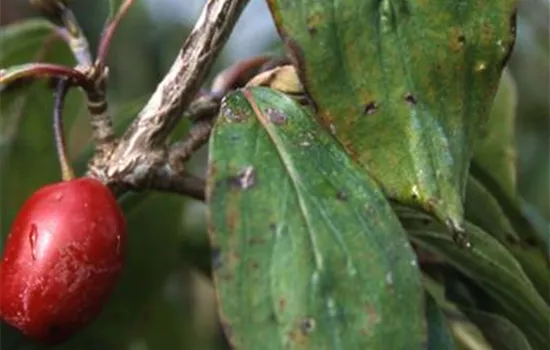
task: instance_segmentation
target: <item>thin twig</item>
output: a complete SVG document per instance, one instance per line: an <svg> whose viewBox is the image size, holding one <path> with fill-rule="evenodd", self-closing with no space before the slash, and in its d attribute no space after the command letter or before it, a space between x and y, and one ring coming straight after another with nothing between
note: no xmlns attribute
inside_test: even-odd
<svg viewBox="0 0 550 350"><path fill-rule="evenodd" d="M216 115L219 109L220 103L218 99L214 97L207 95L203 95L194 100L185 111L183 115L183 119L187 119L193 122L203 119L207 118L211 118L212 116Z"/></svg>
<svg viewBox="0 0 550 350"><path fill-rule="evenodd" d="M135 1L136 0L125 0L123 4L119 8L113 19L109 19L108 23L102 33L96 59L96 66L101 67L105 65L106 58L108 54L112 38L122 19L124 18L128 11Z"/></svg>
<svg viewBox="0 0 550 350"><path fill-rule="evenodd" d="M155 175L149 187L154 190L165 192L176 193L196 199L201 201L205 201L205 187L206 185L204 180L188 173L177 173L170 171L158 171Z"/></svg>
<svg viewBox="0 0 550 350"><path fill-rule="evenodd" d="M213 118L206 118L199 120L193 125L183 141L174 144L171 149L169 155L169 163L176 171L180 171L184 169L184 163L190 158L193 153L206 143L210 135L213 125Z"/></svg>

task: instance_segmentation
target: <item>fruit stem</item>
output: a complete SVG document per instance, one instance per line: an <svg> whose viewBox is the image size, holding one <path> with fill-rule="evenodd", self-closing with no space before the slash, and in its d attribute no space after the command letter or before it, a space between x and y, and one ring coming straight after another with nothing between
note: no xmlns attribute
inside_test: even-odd
<svg viewBox="0 0 550 350"><path fill-rule="evenodd" d="M63 122L63 107L64 101L69 85L67 79L59 79L57 83L55 100L54 105L53 124L55 144L57 153L61 168L62 178L65 182L74 179L75 177L74 171L70 165L66 151Z"/></svg>

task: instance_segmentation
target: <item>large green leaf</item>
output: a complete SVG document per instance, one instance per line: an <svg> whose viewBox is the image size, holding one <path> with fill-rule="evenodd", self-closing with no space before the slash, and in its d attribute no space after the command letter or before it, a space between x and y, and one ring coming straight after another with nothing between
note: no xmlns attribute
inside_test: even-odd
<svg viewBox="0 0 550 350"><path fill-rule="evenodd" d="M447 262L470 278L490 296L500 307L500 314L507 318L520 328L529 340L532 346L538 349L550 341L547 330L550 325L550 307L539 294L513 255L501 244L487 233L472 224L467 224L467 231L470 237L473 247L469 249L460 248L445 234L444 229L439 225L430 221L429 217L418 213L408 213L400 212L404 224L416 244L425 249L441 255Z"/></svg>
<svg viewBox="0 0 550 350"><path fill-rule="evenodd" d="M454 231L463 227L463 194L474 142L486 123L504 63L514 40L512 21L516 0L489 2L481 0L458 1L352 0L346 1L324 0L268 0L279 30L302 75L302 80L315 103L322 121L337 137L355 159L367 166L368 170L382 185L388 195L404 203L417 205L434 214Z"/></svg>
<svg viewBox="0 0 550 350"><path fill-rule="evenodd" d="M423 296L416 260L403 230L376 183L361 171L327 133L314 122L313 117L287 96L266 88L255 88L234 93L225 99L220 116L211 139L207 190L212 241L217 250L214 273L222 317L230 340L237 349L422 349L425 341L422 301Z"/></svg>

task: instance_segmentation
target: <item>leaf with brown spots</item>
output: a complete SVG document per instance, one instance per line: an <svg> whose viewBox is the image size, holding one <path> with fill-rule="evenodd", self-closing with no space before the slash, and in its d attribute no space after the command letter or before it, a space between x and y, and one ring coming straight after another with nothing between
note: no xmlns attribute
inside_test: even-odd
<svg viewBox="0 0 550 350"><path fill-rule="evenodd" d="M214 276L222 318L231 327L230 340L236 349L264 350L327 349L421 349L425 341L424 316L422 305L423 295L416 258L405 234L379 186L355 164L333 138L315 122L314 117L289 96L267 88L253 88L239 91L225 98L210 141L210 164L217 164L208 174L207 193L212 243L220 249ZM254 174L254 181L225 181L243 175L243 168Z"/></svg>
<svg viewBox="0 0 550 350"><path fill-rule="evenodd" d="M269 0L271 11L289 53L298 69L304 85L317 107L320 120L337 138L355 160L364 165L382 186L387 195L403 203L420 207L434 215L453 232L460 233L463 228L463 196L474 144L487 121L502 70L512 47L515 36L514 20L516 0L493 1L477 0L460 1L390 0L352 0L346 1L324 0Z"/></svg>

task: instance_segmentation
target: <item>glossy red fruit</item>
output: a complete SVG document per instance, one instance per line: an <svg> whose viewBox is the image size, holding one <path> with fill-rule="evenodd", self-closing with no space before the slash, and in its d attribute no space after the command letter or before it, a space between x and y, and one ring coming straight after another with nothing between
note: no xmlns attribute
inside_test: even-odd
<svg viewBox="0 0 550 350"><path fill-rule="evenodd" d="M0 266L0 315L7 322L35 340L51 344L62 342L93 320L98 315L117 282L123 265L126 236L126 226L122 211L108 188L96 179L80 178L46 186L34 193L24 204L14 222L6 242L3 259Z"/></svg>

